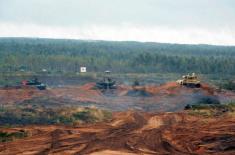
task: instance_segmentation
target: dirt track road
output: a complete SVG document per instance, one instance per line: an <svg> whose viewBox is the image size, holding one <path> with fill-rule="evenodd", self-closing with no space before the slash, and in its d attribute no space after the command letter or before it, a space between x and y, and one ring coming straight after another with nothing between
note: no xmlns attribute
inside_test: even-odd
<svg viewBox="0 0 235 155"><path fill-rule="evenodd" d="M31 137L14 141L15 142L4 143L0 144L0 154L28 154L76 154L80 155L87 154L97 155L112 154L125 154L129 155L136 154L174 154L178 155L187 154L202 154L231 155L235 153L235 121L234 117L228 116L224 116L220 118L202 118L189 115L185 113L170 113L154 114L129 111L131 112L124 112L116 113L113 120L107 123L101 123L90 125L74 127L56 126L30 126L23 128L33 133Z"/></svg>

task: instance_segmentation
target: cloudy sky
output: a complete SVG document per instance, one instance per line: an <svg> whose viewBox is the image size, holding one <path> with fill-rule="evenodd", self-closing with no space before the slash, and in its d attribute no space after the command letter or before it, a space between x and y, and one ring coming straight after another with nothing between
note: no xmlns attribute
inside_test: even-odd
<svg viewBox="0 0 235 155"><path fill-rule="evenodd" d="M35 37L58 38L86 39L103 40L124 40L161 42L178 43L208 44L229 45L235 45L235 0L0 0L0 37Z"/></svg>

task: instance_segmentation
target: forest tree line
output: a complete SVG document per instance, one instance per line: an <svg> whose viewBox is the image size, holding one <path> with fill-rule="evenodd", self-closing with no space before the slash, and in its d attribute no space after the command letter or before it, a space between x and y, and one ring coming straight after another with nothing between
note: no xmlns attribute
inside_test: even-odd
<svg viewBox="0 0 235 155"><path fill-rule="evenodd" d="M105 70L110 70L119 73L161 73L165 72L182 73L194 72L206 74L235 74L235 47L231 46L190 45L176 44L150 43L128 42L91 41L75 40L64 40L42 39L20 38L0 38L0 72L12 72L22 70L39 72L42 69L46 69L52 73L78 72L80 66L86 66L89 72L101 72Z"/></svg>

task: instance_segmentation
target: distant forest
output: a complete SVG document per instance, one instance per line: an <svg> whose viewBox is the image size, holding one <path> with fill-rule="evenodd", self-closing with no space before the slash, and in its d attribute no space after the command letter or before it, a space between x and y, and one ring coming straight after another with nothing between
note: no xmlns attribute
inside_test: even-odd
<svg viewBox="0 0 235 155"><path fill-rule="evenodd" d="M22 70L29 71L38 72L45 68L52 73L57 73L78 72L80 66L86 66L89 72L102 72L105 70L110 70L117 73L166 73L170 72L177 73L184 73L193 72L207 74L235 74L235 46L222 46L200 45L167 44L161 43L120 42L102 41L67 40L63 39L44 39L22 38L0 38L0 72L13 72Z"/></svg>

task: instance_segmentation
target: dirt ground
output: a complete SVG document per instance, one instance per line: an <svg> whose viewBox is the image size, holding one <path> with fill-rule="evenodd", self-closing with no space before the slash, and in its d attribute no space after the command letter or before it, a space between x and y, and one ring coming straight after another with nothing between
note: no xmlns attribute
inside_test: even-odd
<svg viewBox="0 0 235 155"><path fill-rule="evenodd" d="M139 86L134 88L130 86L126 85L119 85L116 90L111 90L104 92L94 88L96 83L88 83L84 85L80 86L69 86L58 88L49 88L46 90L41 91L35 88L31 87L25 87L21 89L0 89L0 104L7 105L21 104L27 101L33 100L33 102L38 102L43 99L42 103L45 107L50 105L50 100L54 100L53 106L69 105L74 106L93 106L114 111L139 110L144 111L157 112L170 112L181 111L187 104L191 104L199 102L203 99L210 100L217 100L221 102L228 102L235 99L235 93L233 92L222 90L218 90L206 84L202 84L202 88L195 88L193 89L178 85L176 82L170 82L160 85L153 85Z"/></svg>
<svg viewBox="0 0 235 155"><path fill-rule="evenodd" d="M117 90L107 92L103 92L94 88L95 83L90 83L80 86L70 86L59 88L50 88L44 91L40 91L31 87L27 87L19 89L0 89L0 102L6 106L23 104L26 101L35 101L38 105L41 101L44 105L52 104L52 101L56 100L53 106L75 105L80 106L94 106L108 109L113 111L114 115L112 121L92 124L73 126L51 126L34 125L22 127L4 128L0 128L1 132L27 131L28 137L10 142L0 143L0 155L11 155L56 154L60 155L73 154L84 155L82 154L101 155L114 155L153 154L161 155L170 154L180 155L187 154L201 154L230 155L235 154L235 120L234 115L225 114L214 117L205 117L188 114L190 113L183 110L186 104L200 101L203 98L215 99L224 102L235 99L235 93L223 90L218 90L204 83L201 88L194 89L180 86L174 82L170 82L162 85L153 85L139 86L134 88L126 85L119 85ZM45 100L39 100L45 98Z"/></svg>
<svg viewBox="0 0 235 155"><path fill-rule="evenodd" d="M14 130L24 130L30 133L29 137L11 142L4 143L0 143L0 154L4 155L9 154L21 154L25 155L38 154L53 154L64 155L68 154L115 155L120 155L147 154L145 155L155 154L159 155L168 154L182 155L197 154L233 155L235 152L235 120L234 115L222 115L215 118L207 118L199 116L194 116L190 115L186 112L176 113L160 113L156 114L143 112L127 111L129 112L118 112L114 114L114 118L109 122L79 126L70 127L66 126L30 126L8 129L4 128L0 129L1 131Z"/></svg>

